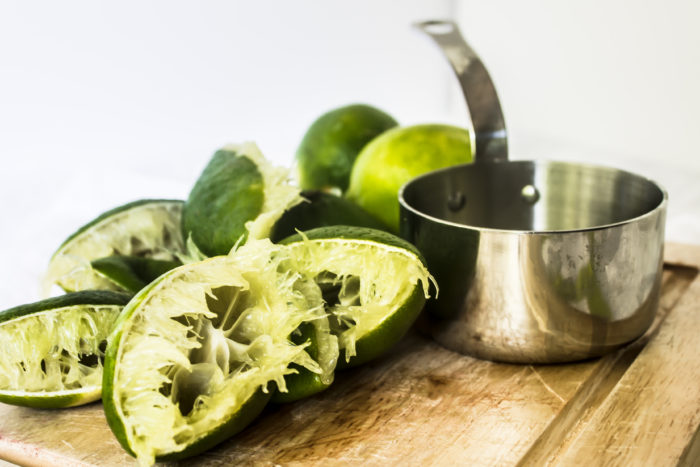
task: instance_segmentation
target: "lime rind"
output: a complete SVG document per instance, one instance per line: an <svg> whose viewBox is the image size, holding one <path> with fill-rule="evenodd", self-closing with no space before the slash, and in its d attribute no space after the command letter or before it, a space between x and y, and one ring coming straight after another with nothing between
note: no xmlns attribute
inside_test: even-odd
<svg viewBox="0 0 700 467"><path fill-rule="evenodd" d="M32 314L54 309L85 305L114 305L123 306L128 302L131 297L129 294L111 291L91 290L69 293L41 300L37 302L22 305L0 311L0 325L5 322Z"/></svg>
<svg viewBox="0 0 700 467"><path fill-rule="evenodd" d="M12 404L36 407L66 407L90 402L99 399L102 379L102 360L107 338L115 321L127 299L121 294L107 297L108 304L70 304L71 301L78 302L96 298L100 301L102 296L92 293L79 293L62 300L51 299L5 311L0 319L0 340L3 344L0 362L0 400ZM33 308L51 306L55 303L62 303L67 305L33 312Z"/></svg>
<svg viewBox="0 0 700 467"><path fill-rule="evenodd" d="M126 291L132 293L137 292L161 275L170 270L182 264L181 262L169 260L159 260L134 256L121 256L115 255L91 261L91 265L94 271L107 278Z"/></svg>
<svg viewBox="0 0 700 467"><path fill-rule="evenodd" d="M270 234L272 242L279 242L299 230L304 231L322 227L339 225L356 226L388 231L388 228L362 208L345 198L321 191L309 190L301 192L303 201L288 209L276 222Z"/></svg>
<svg viewBox="0 0 700 467"><path fill-rule="evenodd" d="M370 240L339 238L319 238L311 240L301 233L302 241L287 244L292 250L292 267L314 280L323 288L329 287L337 291L336 303L329 304L328 310L337 320L337 331L340 348L344 350L346 362L356 355L356 345L358 341L378 328L404 303L409 301L415 289L420 287L426 299L430 296L429 289L432 278L420 257L410 250L402 247Z"/></svg>
<svg viewBox="0 0 700 467"><path fill-rule="evenodd" d="M63 243L52 257L42 284L42 294L49 297L53 284L58 285L67 292L85 290L123 290L117 284L95 272L90 261L114 255L124 255L139 256L160 260L176 260L176 254L184 249L180 226L183 202L175 200L141 200L109 211L80 229Z"/></svg>
<svg viewBox="0 0 700 467"><path fill-rule="evenodd" d="M200 250L209 256L225 255L231 251L233 245L242 237L247 237L245 223L256 218L262 210L264 203L264 182L263 177L256 163L244 154L238 152L241 148L230 147L216 151L209 161L189 193L183 212L183 220L182 227L184 235L191 236Z"/></svg>
<svg viewBox="0 0 700 467"><path fill-rule="evenodd" d="M270 400L271 392L259 389L240 407L234 415L207 436L198 440L184 451L176 452L160 456L158 460L162 461L181 460L197 453L203 452L212 447L224 441L242 430L256 418L257 418Z"/></svg>
<svg viewBox="0 0 700 467"><path fill-rule="evenodd" d="M303 201L299 188L290 183L290 170L284 167L273 165L266 159L256 144L251 142L246 142L238 145L227 145L223 149L248 158L255 163L263 178L264 201L261 212L256 218L245 223L248 234L248 238L252 240L268 238L275 223L287 209Z"/></svg>
<svg viewBox="0 0 700 467"><path fill-rule="evenodd" d="M242 241L268 238L274 225L286 210L302 201L299 189L290 184L289 169L272 165L263 155L254 142L224 146L214 154L192 189L185 205L182 228L185 236L191 236L199 250L208 256L227 255L236 244Z"/></svg>
<svg viewBox="0 0 700 467"><path fill-rule="evenodd" d="M33 392L6 390L0 391L0 401L8 404L26 407L45 409L58 409L74 407L87 404L99 400L102 388L101 384L89 386L70 390L66 390L47 392Z"/></svg>
<svg viewBox="0 0 700 467"><path fill-rule="evenodd" d="M217 257L179 267L167 273L138 294L121 315L108 347L103 399L108 421L122 444L144 464L151 464L156 458L196 454L190 448L207 445L206 439L229 422L258 390L266 391L272 381L282 391L286 390L284 376L294 371L288 367L294 363L315 372L321 372L319 365L304 351L305 345L294 345L288 337L302 322L316 319L318 312L298 289L299 273L279 268L286 255L284 249L266 240L253 240L224 257Z"/></svg>
<svg viewBox="0 0 700 467"><path fill-rule="evenodd" d="M339 239L371 241L407 250L415 255L423 264L427 263L420 252L413 244L394 234L378 229L365 226L345 225L332 225L300 231L280 241L281 244L289 244L299 242L303 240L330 239Z"/></svg>
<svg viewBox="0 0 700 467"><path fill-rule="evenodd" d="M357 103L333 109L318 117L310 126L304 135L295 155L297 166L297 176L300 186L304 189L317 189L333 193L341 194L347 189L351 171L358 153L367 143L383 132L398 124L394 118L382 110L366 104Z"/></svg>
<svg viewBox="0 0 700 467"><path fill-rule="evenodd" d="M399 342L412 326L422 310L426 301L426 297L421 287L415 287L412 294L398 307L383 320L381 326L357 340L355 345L356 355L350 359L340 359L336 370L343 370L347 368L359 366L382 355Z"/></svg>
<svg viewBox="0 0 700 467"><path fill-rule="evenodd" d="M463 128L442 124L419 124L410 126L392 128L379 135L362 148L353 165L350 176L349 186L345 194L346 198L355 203L384 223L394 233L399 233L399 211L398 192L401 186L418 175L452 165L468 163L473 160L470 132Z"/></svg>

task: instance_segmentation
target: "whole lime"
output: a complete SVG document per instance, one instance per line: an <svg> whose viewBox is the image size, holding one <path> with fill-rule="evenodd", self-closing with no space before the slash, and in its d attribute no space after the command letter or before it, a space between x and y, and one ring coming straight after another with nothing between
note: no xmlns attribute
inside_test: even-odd
<svg viewBox="0 0 700 467"><path fill-rule="evenodd" d="M354 161L364 146L378 135L398 124L393 117L374 107L364 104L353 104L329 111L314 121L305 134L296 152L297 172L300 188L305 189L345 192L348 186L350 174Z"/></svg>
<svg viewBox="0 0 700 467"><path fill-rule="evenodd" d="M453 165L471 162L473 158L469 133L466 129L444 124L423 124L391 129L371 141L359 154L351 173L349 188L345 196L360 206L383 222L395 232L399 231L399 214L398 191L402 185L414 177L433 170Z"/></svg>

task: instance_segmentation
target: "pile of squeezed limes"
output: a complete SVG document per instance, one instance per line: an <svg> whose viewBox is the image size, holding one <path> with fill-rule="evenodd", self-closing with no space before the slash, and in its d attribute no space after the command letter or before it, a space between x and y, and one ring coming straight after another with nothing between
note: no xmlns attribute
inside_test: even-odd
<svg viewBox="0 0 700 467"><path fill-rule="evenodd" d="M107 421L122 446L142 464L187 457L204 451L240 431L258 415L268 402L288 403L328 389L337 370L362 364L382 354L397 342L412 325L429 295L431 278L421 254L412 245L395 236L398 213L396 193L404 178L438 167L471 160L467 130L443 125L424 125L402 128L386 113L366 105L350 105L324 114L309 128L296 154L299 186L290 181L289 169L273 166L253 143L225 146L214 154L185 200L141 199L106 212L71 235L51 257L44 286L47 296L58 285L65 294L0 312L0 402L36 407L68 407L102 399Z"/></svg>

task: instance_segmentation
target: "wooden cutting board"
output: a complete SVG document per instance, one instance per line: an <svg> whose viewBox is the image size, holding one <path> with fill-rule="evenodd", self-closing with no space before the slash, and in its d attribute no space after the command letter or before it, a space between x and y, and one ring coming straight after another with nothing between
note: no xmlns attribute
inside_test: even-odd
<svg viewBox="0 0 700 467"><path fill-rule="evenodd" d="M512 365L487 362L453 353L418 335L410 335L387 357L361 368L339 374L335 384L323 394L289 405L270 408L240 435L209 452L182 465L400 465L623 465L699 465L700 457L700 246L667 245L661 304L656 321L643 337L613 354L589 362L561 365ZM120 448L106 424L100 403L78 408L53 411L35 410L0 404L0 458L23 465L52 466L96 465L100 466L133 465L134 461Z"/></svg>

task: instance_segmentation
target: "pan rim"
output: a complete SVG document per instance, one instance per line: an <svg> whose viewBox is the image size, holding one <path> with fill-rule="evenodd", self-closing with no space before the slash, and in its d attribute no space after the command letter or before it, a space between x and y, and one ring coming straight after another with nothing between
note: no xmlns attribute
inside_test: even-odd
<svg viewBox="0 0 700 467"><path fill-rule="evenodd" d="M484 161L455 165L435 170L415 177L402 185L398 193L398 199L400 207L418 216L435 223L456 228L496 233L524 235L537 235L577 233L603 230L636 222L655 215L666 210L668 202L668 192L662 185L648 177L623 169L613 167L582 162L575 162L545 159L540 160L517 159L502 161ZM661 195L661 201L651 209L641 215L615 222L572 229L505 229L489 227L484 227L454 222L435 217L415 208L408 203L404 196L405 191L412 185L425 178L439 176L440 173L444 173L464 167L493 165L498 164L533 164L537 166L544 166L556 164L563 165L570 165L590 170L601 170L614 172L629 176L648 183L660 191ZM400 217L400 224L402 225L403 216Z"/></svg>

